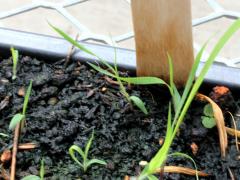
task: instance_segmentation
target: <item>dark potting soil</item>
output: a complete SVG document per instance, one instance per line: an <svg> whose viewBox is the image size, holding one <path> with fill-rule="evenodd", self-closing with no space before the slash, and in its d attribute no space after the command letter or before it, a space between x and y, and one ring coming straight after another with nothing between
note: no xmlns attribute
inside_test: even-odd
<svg viewBox="0 0 240 180"><path fill-rule="evenodd" d="M128 92L139 97L144 101L149 112L147 116L136 108L132 108L126 100L120 93L118 86L111 83L101 74L79 63L72 63L65 68L63 60L50 64L28 57L21 57L18 64L17 79L12 81L12 59L0 59L0 133L10 134L8 138L0 137L0 154L12 145L13 133L8 130L9 123L14 114L21 111L24 98L18 95L18 91L23 87L27 88L29 81L33 79L33 88L27 112L25 133L21 135L20 143L34 142L38 144L38 148L31 150L19 150L17 157L17 179L30 174L39 175L40 162L43 157L45 164L45 177L50 180L64 179L68 180L77 179L123 179L124 175L136 176L141 170L139 162L143 160L149 161L161 146L159 143L160 139L165 137L169 97L166 91L162 87L154 86L135 86L127 87ZM201 123L201 119L204 103L196 102L192 104L179 133L171 148L171 152L183 152L193 157L199 169L211 175L207 178L200 179L230 179L229 170L233 173L236 179L240 178L240 155L236 149L234 138L229 138L228 154L225 160L221 160L219 145L219 141L216 128L209 130L204 128ZM94 129L95 136L88 158L97 158L107 161L107 166L93 165L85 175L68 154L69 147L74 144L84 147ZM167 165L173 165L194 168L192 162L181 158L169 158ZM165 174L164 179L195 179L195 177L176 174ZM199 148L195 156L190 147L193 142L197 144ZM9 170L10 162L4 165L5 170ZM236 122L240 121L236 115Z"/></svg>

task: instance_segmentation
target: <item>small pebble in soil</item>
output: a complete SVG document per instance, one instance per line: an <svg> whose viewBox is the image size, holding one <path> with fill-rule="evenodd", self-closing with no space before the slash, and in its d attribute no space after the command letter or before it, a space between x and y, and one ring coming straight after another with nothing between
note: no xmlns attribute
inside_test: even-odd
<svg viewBox="0 0 240 180"><path fill-rule="evenodd" d="M25 95L25 88L24 87L20 87L17 94L21 97L24 97Z"/></svg>
<svg viewBox="0 0 240 180"><path fill-rule="evenodd" d="M56 97L51 97L48 101L49 106L50 105L54 105L57 104L58 100Z"/></svg>
<svg viewBox="0 0 240 180"><path fill-rule="evenodd" d="M190 146L191 150L194 156L195 155L198 153L198 149L199 149L197 144L194 142L192 142Z"/></svg>
<svg viewBox="0 0 240 180"><path fill-rule="evenodd" d="M106 92L107 90L107 88L106 87L102 87L101 92Z"/></svg>

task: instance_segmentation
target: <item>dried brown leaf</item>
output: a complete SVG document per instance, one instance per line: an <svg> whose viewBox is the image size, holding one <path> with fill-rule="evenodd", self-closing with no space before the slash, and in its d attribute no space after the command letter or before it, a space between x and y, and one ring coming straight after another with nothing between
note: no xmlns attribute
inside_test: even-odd
<svg viewBox="0 0 240 180"><path fill-rule="evenodd" d="M130 177L126 175L124 178L124 180L130 180Z"/></svg>
<svg viewBox="0 0 240 180"><path fill-rule="evenodd" d="M228 111L227 113L229 113L231 117L233 124L234 128L234 132L236 147L237 151L239 152L238 141L237 130L237 126L234 118L231 112Z"/></svg>
<svg viewBox="0 0 240 180"><path fill-rule="evenodd" d="M196 170L189 168L184 167L172 166L165 166L164 168L164 172L167 173L176 173L188 175L195 176L196 174ZM208 175L208 174L201 171L197 171L198 175L199 176L205 177L210 175ZM162 168L158 168L160 169L157 169L156 173L160 173L162 170Z"/></svg>
<svg viewBox="0 0 240 180"><path fill-rule="evenodd" d="M109 83L115 85L119 85L119 83L118 82L113 80L110 78L106 76L103 78Z"/></svg>
<svg viewBox="0 0 240 180"><path fill-rule="evenodd" d="M12 154L10 150L8 148L6 151L5 149L1 156L1 161L3 164L11 160Z"/></svg>
<svg viewBox="0 0 240 180"><path fill-rule="evenodd" d="M226 131L224 119L222 111L220 108L213 100L206 96L202 94L198 94L197 97L198 98L201 100L209 102L211 105L213 110L214 116L218 130L219 136L220 145L221 153L222 157L224 158L226 154L226 150L228 145L227 133Z"/></svg>
<svg viewBox="0 0 240 180"><path fill-rule="evenodd" d="M225 128L227 133L232 136L236 136L240 138L240 131L232 128L226 127Z"/></svg>

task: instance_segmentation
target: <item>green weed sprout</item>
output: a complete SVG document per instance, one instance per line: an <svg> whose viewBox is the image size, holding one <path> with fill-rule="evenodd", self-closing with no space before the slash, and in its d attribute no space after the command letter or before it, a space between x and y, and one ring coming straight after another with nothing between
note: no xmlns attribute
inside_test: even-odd
<svg viewBox="0 0 240 180"><path fill-rule="evenodd" d="M41 163L40 169L39 176L33 175L29 175L21 179L22 180L44 180L45 170L44 165L44 161L42 158Z"/></svg>
<svg viewBox="0 0 240 180"><path fill-rule="evenodd" d="M105 161L96 159L90 159L89 161L88 156L89 150L91 146L92 142L94 138L94 132L92 132L92 134L90 138L85 147L85 148L84 152L80 147L76 145L72 145L69 149L69 153L72 159L82 168L85 173L89 167L94 164L106 165L107 163ZM82 157L82 161L81 163L75 155L75 151L76 152Z"/></svg>
<svg viewBox="0 0 240 180"><path fill-rule="evenodd" d="M203 126L206 128L214 128L212 127L216 126L216 122L214 116L212 106L210 104L206 104L204 107L203 114L205 115L201 116Z"/></svg>
<svg viewBox="0 0 240 180"><path fill-rule="evenodd" d="M110 77L111 77L115 78L118 82L120 89L120 91L123 95L128 101L129 102L133 102L143 113L147 115L149 113L148 112L143 101L138 97L136 96L131 96L127 93L126 89L123 84L123 82L138 84L156 84L156 82L162 84L166 84L165 82L157 78L151 79L150 82L148 77L141 77L144 79L138 78L139 79L129 78L120 77L118 71L117 65L116 48L115 49L115 55L114 62L114 66L112 66L103 59L88 49L86 48L75 40L73 39L61 30L59 28L52 26L54 25L49 24L51 27L65 39L73 45L75 46L86 53L91 55L95 57L111 71L109 71L104 69L89 62L88 63L91 67L97 71Z"/></svg>
<svg viewBox="0 0 240 180"><path fill-rule="evenodd" d="M27 90L26 94L24 98L24 101L22 113L19 113L15 114L11 120L9 127L10 130L13 130L19 122L20 124L21 122L21 130L24 126L26 116L26 112L30 96L32 88L32 80L31 80Z"/></svg>
<svg viewBox="0 0 240 180"><path fill-rule="evenodd" d="M179 130L179 128L183 121L187 111L197 92L204 79L205 76L217 56L223 47L236 31L240 29L240 20L238 20L233 23L220 39L210 54L196 81L194 83L194 77L204 50L205 50L206 44L203 46L197 55L191 71L182 96L179 97L179 94L175 88L174 89L172 78L173 80L173 74L170 69L170 86L172 90L173 94L173 104L177 104L174 118L172 120L171 103L169 106L167 129L165 141L163 145L157 153L151 160L148 165L144 168L139 177L138 180L142 180L146 179L153 180L157 178L153 175L157 168L164 166L168 156L169 150L174 139L176 135ZM172 68L171 60L170 63L170 68Z"/></svg>
<svg viewBox="0 0 240 180"><path fill-rule="evenodd" d="M16 50L12 47L11 46L11 51L13 63L12 74L13 72L12 76L12 80L15 80L17 77L17 67L19 55L18 50Z"/></svg>
<svg viewBox="0 0 240 180"><path fill-rule="evenodd" d="M182 95L178 91L173 81L173 69L172 60L169 54L168 55L170 78L170 83L168 84L164 81L156 77L116 77L115 74L94 65L94 69L97 69L104 74L130 84L145 85L158 84L167 86L169 90L172 97L172 102L169 103L169 107L167 127L166 136L164 143L157 153L145 167L138 178L138 180L142 180L146 179L153 180L158 179L154 175L157 168L164 166L168 156L169 150L174 139L176 135L179 130L179 128L183 121L188 109L204 79L205 76L217 56L221 50L230 38L240 27L240 20L237 20L225 33L220 39L212 51L200 73L197 79L195 81L195 75L197 70L204 51L206 47L207 43L206 42L197 55L190 73ZM114 69L107 63L98 56L83 46L67 35L62 31L54 26L50 25L53 29L73 45L77 47L84 52L93 56L97 58L105 65L110 69ZM172 105L174 108L174 116L172 119Z"/></svg>

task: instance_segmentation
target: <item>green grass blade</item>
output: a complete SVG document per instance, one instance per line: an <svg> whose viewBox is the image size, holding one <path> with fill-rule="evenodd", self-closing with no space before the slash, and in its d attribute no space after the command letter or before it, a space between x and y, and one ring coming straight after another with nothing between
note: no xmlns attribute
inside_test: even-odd
<svg viewBox="0 0 240 180"><path fill-rule="evenodd" d="M169 68L169 79L171 91L172 92L171 94L173 95L172 99L173 97L173 102L175 111L176 113L178 106L179 106L181 97L174 83L174 78L173 65L173 61L169 53L167 53Z"/></svg>
<svg viewBox="0 0 240 180"><path fill-rule="evenodd" d="M23 110L22 114L25 115L26 113L27 108L30 96L32 88L32 80L30 80L30 83L27 90L26 94L24 98Z"/></svg>
<svg viewBox="0 0 240 180"><path fill-rule="evenodd" d="M224 34L220 39L212 51L201 72L196 82L196 85L197 83L195 90L199 86L199 82L200 83L200 85L203 80L210 67L219 53L225 45L229 39L233 36L234 33L239 30L240 26L240 19L237 19Z"/></svg>
<svg viewBox="0 0 240 180"><path fill-rule="evenodd" d="M17 76L16 77L17 71L17 66L18 62L19 54L18 50L15 50L12 46L10 50L11 50L11 51L13 63L13 70L12 68L13 74L12 79L15 80Z"/></svg>
<svg viewBox="0 0 240 180"><path fill-rule="evenodd" d="M79 43L69 36L64 32L58 28L49 23L48 23L54 30L66 40L71 43L71 44L75 46L84 52L93 56L97 57L97 55L83 46L84 45L79 44Z"/></svg>
<svg viewBox="0 0 240 180"><path fill-rule="evenodd" d="M40 180L44 180L45 170L44 166L45 168L44 164L44 160L42 158L41 162L40 171Z"/></svg>
<svg viewBox="0 0 240 180"><path fill-rule="evenodd" d="M92 159L88 161L86 165L88 167L94 164L107 165L107 163L105 161L96 159Z"/></svg>
<svg viewBox="0 0 240 180"><path fill-rule="evenodd" d="M114 68L108 63L97 55L88 49L84 46L79 43L75 40L69 36L64 32L58 28L49 23L48 23L57 33L70 43L81 50L82 51L97 58L99 60L106 66L113 71L114 71Z"/></svg>
<svg viewBox="0 0 240 180"><path fill-rule="evenodd" d="M163 85L167 85L167 83L161 79L156 77L120 77L121 80L131 84L142 85L151 85L156 84Z"/></svg>
<svg viewBox="0 0 240 180"><path fill-rule="evenodd" d="M94 129L89 140L88 141L88 142L85 148L85 152L84 152L86 159L88 157L88 153L91 146L92 142L94 138Z"/></svg>
<svg viewBox="0 0 240 180"><path fill-rule="evenodd" d="M17 126L17 124L21 122L25 117L23 114L17 113L19 114L15 114L11 120L10 122L9 129L12 130Z"/></svg>
<svg viewBox="0 0 240 180"><path fill-rule="evenodd" d="M130 84L141 85L155 85L153 84L159 85L163 85L167 86L168 89L172 96L173 96L171 88L165 81L159 78L155 77L151 77L145 76L147 77L119 77L121 81L122 81L126 82Z"/></svg>
<svg viewBox="0 0 240 180"><path fill-rule="evenodd" d="M191 160L194 165L194 167L196 171L196 179L199 180L198 171L198 169L196 163L193 158L188 155L184 153L178 152L176 152L169 155L170 156L177 156L185 158Z"/></svg>
<svg viewBox="0 0 240 180"><path fill-rule="evenodd" d="M177 111L180 107L181 100L181 96L175 85L176 84L171 85L174 87L172 87L173 95L172 99L173 97L173 103L175 112L177 112Z"/></svg>
<svg viewBox="0 0 240 180"><path fill-rule="evenodd" d="M171 57L169 53L167 53L168 62L169 66L169 73L170 85L171 89L173 89L174 83L173 67L173 63L171 62L173 62Z"/></svg>
<svg viewBox="0 0 240 180"><path fill-rule="evenodd" d="M172 123L171 125L172 121L171 123L172 119L172 116L171 103L169 103L168 114L167 129L166 137L165 141L169 141L172 135L173 130L172 127Z"/></svg>
<svg viewBox="0 0 240 180"><path fill-rule="evenodd" d="M92 68L101 73L110 77L112 77L116 78L116 76L108 71L100 67L88 62L88 63Z"/></svg>
<svg viewBox="0 0 240 180"><path fill-rule="evenodd" d="M201 59L204 51L206 49L207 43L209 41L207 41L202 48L201 48L196 57L193 65L191 70L186 84L184 90L182 97L176 112L175 115L173 124L174 126L177 119L178 118L185 101L186 101L188 95L190 91L192 86L195 79L195 75Z"/></svg>
<svg viewBox="0 0 240 180"><path fill-rule="evenodd" d="M167 131L165 141L163 145L159 151L157 153L151 160L148 166L147 174L153 174L156 170L157 168L161 167L164 163L166 161L169 149L171 145L172 139L172 133L173 131L171 123L172 116L171 113L171 103L169 103L168 118L167 127Z"/></svg>
<svg viewBox="0 0 240 180"><path fill-rule="evenodd" d="M129 98L132 102L133 100L133 102L146 116L148 113L148 112L144 104L144 103L139 97L135 96L130 96Z"/></svg>
<svg viewBox="0 0 240 180"><path fill-rule="evenodd" d="M40 180L40 177L39 177L35 175L29 175L25 177L20 180Z"/></svg>
<svg viewBox="0 0 240 180"><path fill-rule="evenodd" d="M167 158L168 152L171 145L172 144L168 142L170 141L165 141L163 145L157 153L151 160L148 167L147 165L145 168L149 168L145 171L147 174L147 175L154 174L157 168L161 167L165 162ZM144 175L142 176L147 176L145 175Z"/></svg>
<svg viewBox="0 0 240 180"><path fill-rule="evenodd" d="M148 180L159 180L156 176L152 175L149 175L148 178Z"/></svg>
<svg viewBox="0 0 240 180"><path fill-rule="evenodd" d="M199 76L194 84L190 93L182 110L175 127L173 132L174 136L175 136L180 126L189 107L199 88L202 83L205 76L210 67L213 63L215 59L221 50L227 42L233 35L235 33L240 29L240 20L236 20L229 28L220 39L212 51L209 57L201 71Z"/></svg>
<svg viewBox="0 0 240 180"><path fill-rule="evenodd" d="M85 155L82 149L79 147L75 145L72 145L69 149L69 154L72 159L79 165L83 168L83 164L79 161L75 155L75 151L79 153L84 160L85 156Z"/></svg>

